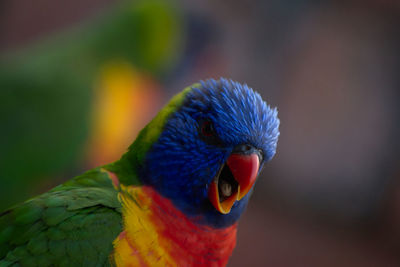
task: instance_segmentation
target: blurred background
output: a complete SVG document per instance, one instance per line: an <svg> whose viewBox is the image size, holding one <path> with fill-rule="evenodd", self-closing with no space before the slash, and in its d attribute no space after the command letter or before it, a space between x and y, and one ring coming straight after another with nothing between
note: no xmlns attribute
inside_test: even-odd
<svg viewBox="0 0 400 267"><path fill-rule="evenodd" d="M400 159L398 155L400 144L400 75L400 3L394 0L341 1L283 0L218 1L114 0L79 0L62 1L40 0L8 0L0 2L0 210L44 191L90 168L116 160L134 139L137 133L176 92L201 79L227 77L247 84L260 92L270 105L278 107L281 124L281 135L276 156L263 171L247 211L240 222L237 246L228 266L400 266Z"/></svg>

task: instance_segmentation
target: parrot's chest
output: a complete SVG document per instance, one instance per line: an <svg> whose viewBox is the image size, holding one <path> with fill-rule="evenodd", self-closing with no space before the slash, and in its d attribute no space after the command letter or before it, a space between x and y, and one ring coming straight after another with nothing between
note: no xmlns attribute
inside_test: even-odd
<svg viewBox="0 0 400 267"><path fill-rule="evenodd" d="M164 198L149 187L132 187L124 189L128 194L121 194L120 197L124 207L124 231L118 236L114 242L114 251L112 256L117 266L225 266L232 252L236 242L236 224L227 228L219 229L196 225L188 219L178 210L173 205L169 200Z"/></svg>

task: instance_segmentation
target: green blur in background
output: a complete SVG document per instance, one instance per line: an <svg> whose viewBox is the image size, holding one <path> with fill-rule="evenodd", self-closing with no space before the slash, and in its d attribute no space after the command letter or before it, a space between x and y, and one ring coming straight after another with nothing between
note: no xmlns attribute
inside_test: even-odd
<svg viewBox="0 0 400 267"><path fill-rule="evenodd" d="M76 174L76 169L82 169L85 158L85 146L89 137L91 113L95 91L95 82L99 77L102 66L110 62L121 61L134 65L140 71L155 78L164 76L172 69L180 54L184 34L181 15L175 6L167 2L154 0L129 2L111 8L91 21L67 31L58 33L53 36L15 52L3 54L0 63L0 123L1 127L0 144L0 210L25 199L33 193L42 191L55 183L49 179L54 179L60 182L63 177Z"/></svg>

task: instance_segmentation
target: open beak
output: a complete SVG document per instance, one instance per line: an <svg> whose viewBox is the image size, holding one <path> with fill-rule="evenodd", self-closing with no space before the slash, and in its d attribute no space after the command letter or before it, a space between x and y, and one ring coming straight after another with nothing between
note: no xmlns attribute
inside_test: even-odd
<svg viewBox="0 0 400 267"><path fill-rule="evenodd" d="M235 202L243 198L250 190L254 184L258 175L260 163L260 156L259 151L248 145L241 145L231 154L214 179L211 183L208 193L209 198L214 207L222 214L228 214Z"/></svg>

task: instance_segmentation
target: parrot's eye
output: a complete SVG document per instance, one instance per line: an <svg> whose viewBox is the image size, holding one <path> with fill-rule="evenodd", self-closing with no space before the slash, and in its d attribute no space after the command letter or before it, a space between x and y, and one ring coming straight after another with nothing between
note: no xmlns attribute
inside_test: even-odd
<svg viewBox="0 0 400 267"><path fill-rule="evenodd" d="M208 144L211 145L219 146L223 145L223 143L221 139L219 137L216 132L213 124L211 120L205 119L206 120L202 120L199 124L199 134L203 140L204 141Z"/></svg>
<svg viewBox="0 0 400 267"><path fill-rule="evenodd" d="M210 121L206 120L207 121L203 121L201 125L201 134L205 137L211 137L215 135L213 124Z"/></svg>

